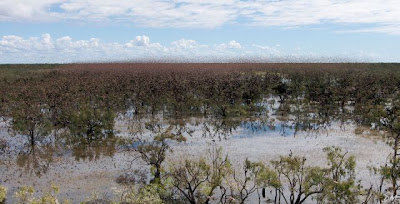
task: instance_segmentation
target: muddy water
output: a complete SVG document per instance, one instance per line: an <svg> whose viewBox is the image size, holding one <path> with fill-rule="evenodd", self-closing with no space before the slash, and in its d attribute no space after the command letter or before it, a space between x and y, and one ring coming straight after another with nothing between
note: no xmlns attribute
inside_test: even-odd
<svg viewBox="0 0 400 204"><path fill-rule="evenodd" d="M230 120L219 120L207 121L197 118L190 118L177 124L184 124L182 128L187 141L183 143L171 143L174 152L168 153L167 162L189 157L198 157L205 154L211 146L220 146L228 155L232 163L238 166L246 159L266 161L276 159L281 155L287 155L291 152L296 155L306 157L308 165L326 166L325 156L321 150L325 147L334 145L340 147L357 157L357 179L361 179L364 186L368 186L378 181L370 173L367 167L370 165L377 166L384 163L387 156L390 152L389 147L381 140L361 134L355 134L355 125L347 124L345 128L335 123L330 124L329 128L316 131L295 131L292 124L279 121L272 123L265 123L261 120L246 119ZM9 203L13 202L12 195L17 189L17 187L26 185L33 186L38 189L37 196L49 188L51 182L60 187L59 198L69 198L74 203L78 203L91 197L92 192L101 196L113 198L115 189L123 188L114 181L119 175L132 172L137 169L145 170L149 168L141 162L134 153L123 148L117 148L113 156L102 156L97 159L78 159L69 151L56 153L45 172L39 176L31 172L32 167L22 167L17 164L18 149L23 148L23 136L11 136L7 130L7 123L2 122L0 126L0 138L9 141L10 153L2 155L2 163L0 167L0 173L1 183L9 189L8 193ZM117 137L128 138L139 134L145 137L150 137L155 134L155 129L149 130L145 128L148 120L131 123L125 120L116 120ZM169 128L168 121L157 119L159 125L156 129L164 129Z"/></svg>

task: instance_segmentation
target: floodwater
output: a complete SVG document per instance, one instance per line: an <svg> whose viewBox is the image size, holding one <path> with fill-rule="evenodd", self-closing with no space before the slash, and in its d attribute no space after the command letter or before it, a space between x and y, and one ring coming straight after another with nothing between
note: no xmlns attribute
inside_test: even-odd
<svg viewBox="0 0 400 204"><path fill-rule="evenodd" d="M378 166L384 163L390 151L390 147L377 137L372 136L366 132L362 134L355 134L356 125L349 122L344 124L333 122L323 128L306 131L296 129L293 122L286 122L270 117L265 120L259 117L231 119L220 119L190 118L183 120L172 120L159 117L136 120L129 120L121 116L115 122L116 135L121 138L128 138L138 135L142 137L150 137L173 126L172 131L180 131L187 138L186 142L170 144L174 152L168 152L166 164L172 161L190 157L198 157L204 155L211 146L221 147L235 166L240 166L246 158L255 161L269 161L291 153L298 156L306 156L308 165L325 166L326 162L322 148L329 146L339 146L350 155L356 156L357 168L357 179L361 179L364 186L374 185L377 180L368 170L368 166ZM1 183L8 188L8 202L12 204L12 197L18 187L27 185L35 187L38 195L49 189L51 183L60 187L59 198L69 198L74 204L89 199L94 192L101 197L114 198L114 192L124 187L115 182L117 177L126 173L130 174L136 170L148 170L147 166L139 159L137 154L122 147L111 148L105 147L94 150L95 157L77 157L72 150L58 151L43 148L37 158L26 158L25 162L20 159L18 150L26 148L22 145L25 137L20 135L12 136L7 132L7 122L1 122L0 127L0 138L7 140L9 144L8 153L2 154L2 162L0 166L0 173ZM32 166L26 164L38 164L42 171L38 176ZM51 161L46 158L47 153L52 151Z"/></svg>

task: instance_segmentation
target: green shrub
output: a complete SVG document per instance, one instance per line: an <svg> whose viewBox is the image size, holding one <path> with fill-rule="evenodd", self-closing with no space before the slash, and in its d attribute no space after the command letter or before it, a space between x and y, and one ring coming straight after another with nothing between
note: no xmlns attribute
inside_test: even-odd
<svg viewBox="0 0 400 204"><path fill-rule="evenodd" d="M137 188L132 188L132 190L127 194L125 198L123 198L123 203L134 204L161 204L163 203L159 194L159 185L155 184L151 184L143 187L139 189L138 193L136 189Z"/></svg>
<svg viewBox="0 0 400 204"><path fill-rule="evenodd" d="M0 186L0 203L4 203L6 199L7 192L7 188L1 185Z"/></svg>
<svg viewBox="0 0 400 204"><path fill-rule="evenodd" d="M62 203L65 204L69 204L71 203L67 200L62 201L64 202L60 202L57 197L56 197L59 191L58 187L54 185L51 185L51 190L45 193L42 197L36 198L33 196L35 191L34 187L29 186L25 186L20 188L14 195L16 199L16 203L21 204L58 204Z"/></svg>

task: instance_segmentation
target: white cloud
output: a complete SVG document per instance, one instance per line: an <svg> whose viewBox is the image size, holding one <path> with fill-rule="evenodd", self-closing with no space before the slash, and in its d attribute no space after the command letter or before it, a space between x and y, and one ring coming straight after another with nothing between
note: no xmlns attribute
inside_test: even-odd
<svg viewBox="0 0 400 204"><path fill-rule="evenodd" d="M172 1L158 0L119 0L117 4L112 0L1 0L0 5L0 21L68 21L110 23L127 23L145 27L171 27L178 28L182 27L211 28L217 27L227 24L243 24L253 26L269 26L292 27L308 25L317 25L325 23L376 25L372 28L361 30L363 32L378 32L396 34L400 33L400 1L396 0L282 0L254 0L250 1L232 0L206 0L202 1L192 0L176 0Z"/></svg>
<svg viewBox="0 0 400 204"><path fill-rule="evenodd" d="M99 44L100 40L96 38L92 38L89 40L83 40L73 41L73 39L72 38L68 36L66 36L56 39L55 43L55 47L59 50L71 51L78 50L91 49L95 49L99 47Z"/></svg>
<svg viewBox="0 0 400 204"><path fill-rule="evenodd" d="M11 35L7 35L9 36L3 36L1 40L0 41L0 46L2 47L3 51L12 51L25 48L24 46L21 46L23 39L24 38L20 38L22 37Z"/></svg>
<svg viewBox="0 0 400 204"><path fill-rule="evenodd" d="M43 45L43 49L52 49L54 46L54 44L50 35L51 34L45 33L47 34L43 34L42 37L41 44Z"/></svg>
<svg viewBox="0 0 400 204"><path fill-rule="evenodd" d="M229 49L238 49L242 48L241 44L237 42L234 40L233 40L228 43L224 43L217 45L216 44L216 49L220 50Z"/></svg>
<svg viewBox="0 0 400 204"><path fill-rule="evenodd" d="M19 36L11 35L7 35L2 37L0 41L0 50L4 52L14 52L30 50L45 50L54 48L54 45L50 35L48 34L44 34L43 33L42 38L32 37L25 39Z"/></svg>
<svg viewBox="0 0 400 204"><path fill-rule="evenodd" d="M198 45L196 41L194 40L181 39L177 41L174 41L170 44L177 48L181 48L186 49L194 48L198 47Z"/></svg>
<svg viewBox="0 0 400 204"><path fill-rule="evenodd" d="M347 30L341 31L336 31L339 33L383 33L393 35L400 35L400 22L399 24L395 24L380 26L373 27L360 29Z"/></svg>
<svg viewBox="0 0 400 204"><path fill-rule="evenodd" d="M242 45L238 42L234 40L212 46L197 43L195 40L187 39L181 39L176 41L172 41L169 46L164 46L159 43L152 43L149 37L144 35L140 36L136 36L133 40L125 43L106 43L97 38L93 38L86 40L74 40L70 36L66 36L54 39L48 34L44 34L40 37L31 37L25 38L13 35L8 35L0 37L0 63L56 63L79 62L124 61L137 60L163 60L182 61L205 62L220 62L245 60L266 61L314 61L318 60L323 61L327 61L331 60L329 53L316 53L306 49L296 50L284 50L277 45L270 46L266 45ZM347 56L355 56L354 60L361 59L368 62L368 59L379 60L381 56L374 54L367 50L357 52L351 51L337 54L337 59L346 59Z"/></svg>
<svg viewBox="0 0 400 204"><path fill-rule="evenodd" d="M153 48L162 48L161 44L157 43L150 43L150 38L147 36L143 35L141 36L136 36L134 40L132 40L125 44L126 47L131 48L136 47Z"/></svg>
<svg viewBox="0 0 400 204"><path fill-rule="evenodd" d="M258 49L260 49L264 52L266 52L270 54L278 55L282 52L279 49L280 45L278 44L274 46L265 46L254 44L252 44L252 47L254 47Z"/></svg>
<svg viewBox="0 0 400 204"><path fill-rule="evenodd" d="M142 35L144 36L136 36L135 39L130 41L131 42L126 43L126 46L129 47L141 46L145 47L149 47L150 45L150 41L149 37Z"/></svg>
<svg viewBox="0 0 400 204"><path fill-rule="evenodd" d="M205 45L199 44L194 40L188 39L182 39L171 42L169 47L162 46L160 43L152 43L149 37L144 35L138 36L126 43L104 43L95 37L88 40L73 40L70 36L66 36L54 39L48 34L44 34L40 37L34 37L24 38L19 36L11 35L4 36L0 38L0 63L52 63L57 62L57 63L89 61L97 61L142 60L181 59L179 60L188 59L186 60L194 59L198 60L205 59L211 55L223 57L230 54ZM235 40L224 45L228 48L241 46Z"/></svg>
<svg viewBox="0 0 400 204"><path fill-rule="evenodd" d="M234 40L233 40L229 42L227 46L228 48L233 49L240 49L241 47L240 43L239 43Z"/></svg>
<svg viewBox="0 0 400 204"><path fill-rule="evenodd" d="M34 20L39 21L48 21L55 20L51 17L58 15L57 13L49 11L49 8L53 5L58 4L64 2L64 0L2 0L0 3L0 21L30 21Z"/></svg>

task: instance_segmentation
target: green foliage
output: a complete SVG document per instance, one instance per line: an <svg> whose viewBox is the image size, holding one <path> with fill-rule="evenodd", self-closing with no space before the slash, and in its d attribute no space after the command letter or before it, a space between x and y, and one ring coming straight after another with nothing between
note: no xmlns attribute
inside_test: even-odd
<svg viewBox="0 0 400 204"><path fill-rule="evenodd" d="M256 174L255 181L256 184L260 187L264 188L271 187L276 188L280 188L282 184L280 183L277 172L271 169L267 166L264 164L260 162L255 162L253 163L249 163L248 165L252 171Z"/></svg>
<svg viewBox="0 0 400 204"><path fill-rule="evenodd" d="M34 103L30 104L26 103L27 104L19 104L19 106L14 108L12 114L12 119L11 126L14 134L20 134L26 136L29 142L29 145L32 149L35 145L37 140L43 139L45 136L49 135L52 129L52 125L49 119L46 111L46 107L42 105Z"/></svg>
<svg viewBox="0 0 400 204"><path fill-rule="evenodd" d="M387 184L391 187L387 187L386 191L390 192L391 196L396 196L397 192L400 187L398 181L400 178L400 158L398 157L399 153L398 153L400 142L400 122L399 118L400 114L400 100L397 98L393 98L386 103L381 105L375 105L368 115L369 116L369 120L374 122L375 128L379 130L382 129L386 131L385 135L387 140L387 144L391 147L392 151L388 158L388 162L384 166L376 167L371 168L375 174L379 174L381 178L379 188L378 186L377 193L380 201L382 201L383 189L384 184Z"/></svg>
<svg viewBox="0 0 400 204"><path fill-rule="evenodd" d="M261 162L252 163L247 160L247 164L253 172L256 172L255 182L258 187L275 189L275 193L274 202L279 202L283 200L288 203L297 204L304 203L309 199L314 198L321 203L357 203L360 192L360 187L355 180L355 156L346 156L347 153L343 153L340 148L332 146L324 148L324 152L326 153L328 162L328 167L324 168L306 165L306 158L295 156L292 153L287 156L282 156L277 160L271 161L273 168L271 169Z"/></svg>
<svg viewBox="0 0 400 204"><path fill-rule="evenodd" d="M398 152L400 139L399 100L399 90L400 70L398 64L294 64L75 64L59 66L55 65L0 65L0 118L11 119L11 129L14 134L20 134L27 138L29 150L20 152L17 163L28 168L46 168L53 154L60 153L51 143L62 140L62 146L71 147L75 157L94 159L102 155L111 155L115 153L117 140L114 136L114 118L132 110L135 117L144 119L150 113L156 117L180 119L189 116L201 114L212 121L204 125L209 137L223 136L224 138L243 123L244 117L266 116L265 106L273 114L279 114L284 126L294 117L295 129L310 130L327 127L333 121L350 121L375 128L379 131L384 130L389 144L393 151L389 158L387 165L375 169L382 177L387 191L396 196L400 174ZM180 164L180 173L196 170L200 177L206 178L192 197L202 201L216 195L215 191L219 189L237 199L245 200L249 192L262 188L275 189L278 195L289 202L301 202L310 197L318 198L321 202L350 203L358 202L357 198L359 187L355 179L355 159L334 146L325 149L329 165L325 168L305 165L305 158L289 155L269 164L245 161L240 173L234 169L227 158L218 153L212 157ZM171 150L170 143L186 141L182 131L156 132L151 139L135 141L142 160L151 167L153 176L152 183L162 184L170 182L161 177L170 173L163 165L167 152ZM265 104L265 99L280 97L279 109ZM30 194L28 188L21 196ZM1 140L0 149L6 148ZM70 134L57 135L57 131ZM45 162L40 162L38 158L44 158ZM271 127L276 127L271 119ZM240 117L231 120L231 116ZM175 180L184 179L176 176Z"/></svg>
<svg viewBox="0 0 400 204"><path fill-rule="evenodd" d="M47 105L40 102L40 97L42 97L44 93L43 89L32 88L35 90L22 89L20 93L10 93L11 98L15 99L15 104L10 106L11 120L11 133L15 135L19 134L25 137L25 145L26 149L20 149L17 159L17 164L22 167L25 166L28 171L34 172L38 175L46 171L47 165L52 159L52 155L53 151L48 151L53 149L52 144L47 139L53 130L53 126L50 119L49 108Z"/></svg>
<svg viewBox="0 0 400 204"><path fill-rule="evenodd" d="M37 136L45 136L49 134L51 130L51 124L47 117L46 119L46 114L41 112L40 110L35 110L38 112L29 111L29 113L26 112L28 111L22 110L16 110L13 115L12 127L14 131L18 134L30 136L30 135ZM29 109L33 107L27 107Z"/></svg>
<svg viewBox="0 0 400 204"><path fill-rule="evenodd" d="M177 161L171 164L167 174L166 187L174 191L176 190L180 195L179 199L183 199L185 203L208 203L214 200L223 200L228 196L226 192L219 194L220 198L216 197L218 188L219 190L225 189L226 179L232 175L232 169L231 164L227 156L223 156L222 149L214 146L208 152L208 157L201 157L197 159L186 159L183 161Z"/></svg>
<svg viewBox="0 0 400 204"><path fill-rule="evenodd" d="M213 190L218 187L222 185L224 178L228 177L232 170L231 164L229 160L227 155L223 157L223 151L221 147L218 148L214 146L213 148L214 149L209 151L209 156L208 161L210 168L210 177L208 182L207 183L208 187L208 191L204 191L205 194L210 196L213 194Z"/></svg>
<svg viewBox="0 0 400 204"><path fill-rule="evenodd" d="M24 186L20 188L19 191L15 192L14 197L16 198L16 202L19 204L24 204L29 203L33 200L34 188L30 186Z"/></svg>
<svg viewBox="0 0 400 204"><path fill-rule="evenodd" d="M237 171L236 169L232 169L232 173L226 177L227 182L225 186L221 186L224 197L220 198L221 203L229 203L233 201L240 203L245 203L249 199L251 195L257 191L259 187L263 188L271 186L276 186L280 185L275 172L270 171L266 166L259 162L251 162L250 160L246 159L243 164L241 171Z"/></svg>
<svg viewBox="0 0 400 204"><path fill-rule="evenodd" d="M358 196L360 193L360 187L355 180L355 167L356 165L354 156L346 156L347 152L342 154L342 150L338 147L333 146L324 148L324 151L327 155L328 165L327 172L327 176L325 179L323 187L324 189L323 193L317 199L323 200L327 202L342 203L359 203Z"/></svg>
<svg viewBox="0 0 400 204"><path fill-rule="evenodd" d="M102 154L107 155L113 155L115 151L116 139L114 136L114 122L115 114L110 110L106 110L85 106L77 112L72 113L69 128L71 136L66 139L71 144L72 144L74 156L78 159L82 158L95 159L101 156Z"/></svg>
<svg viewBox="0 0 400 204"><path fill-rule="evenodd" d="M284 156L270 162L271 166L261 162L253 162L247 159L244 161L242 171L237 171L237 168L232 166L227 156L223 156L222 149L214 146L208 153L208 157L201 157L197 159L187 159L170 162L169 168L164 172L165 176L160 177L158 181L150 184L133 184L128 192L122 193L120 202L133 204L146 203L177 203L181 202L188 203L208 203L216 201L222 203L230 203L234 201L240 203L246 203L251 195L262 190L264 198L266 189L275 190L275 197L267 199L278 203L283 201L287 203L298 204L307 202L312 198L316 199L318 203L360 203L360 195L364 195L367 201L372 194L370 189L367 193L361 190L359 185L355 180L355 156L347 156L347 152L343 153L341 149L335 146L323 148L327 158L328 166L324 168L306 165L306 158L292 155ZM59 188L52 186L52 191L45 193L43 197L37 198L33 197L35 190L31 187L23 187L14 195L19 203L39 204L58 203L56 196ZM93 203L102 200L95 196L89 203ZM168 136L161 136L157 138L175 138ZM387 170L382 167L382 172L388 174Z"/></svg>
<svg viewBox="0 0 400 204"><path fill-rule="evenodd" d="M207 199L204 193L208 193L207 190L203 190L210 176L210 171L211 167L209 166L204 158L200 158L199 160L190 160L186 159L182 162L180 162L170 166L169 174L168 175L171 179L171 183L186 200L190 203L201 203L206 201Z"/></svg>
<svg viewBox="0 0 400 204"><path fill-rule="evenodd" d="M57 186L51 185L51 191L45 192L43 196L38 198L37 198L33 196L35 191L34 187L29 186L25 186L20 188L17 192L15 192L14 196L16 200L16 203L21 204L58 204L60 203L69 204L71 203L67 200L60 202L56 197L59 191L59 189Z"/></svg>
<svg viewBox="0 0 400 204"><path fill-rule="evenodd" d="M7 188L1 185L0 186L0 203L5 203L7 195Z"/></svg>
<svg viewBox="0 0 400 204"><path fill-rule="evenodd" d="M1 65L0 66L0 81L3 80L11 81L18 80L22 78L33 77L31 76L40 75L38 76L43 75L57 67L59 65L53 64L20 64L14 65L16 64L3 64Z"/></svg>
<svg viewBox="0 0 400 204"><path fill-rule="evenodd" d="M167 151L171 149L168 143L170 141L184 142L187 139L181 134L175 134L168 131L157 135L153 139L153 141L142 141L140 140L135 142L139 143L135 150L140 154L142 160L147 164L151 166L151 172L154 177L151 181L153 183L160 183L162 170L163 172L162 164L165 160Z"/></svg>
<svg viewBox="0 0 400 204"><path fill-rule="evenodd" d="M276 86L272 88L278 96L280 100L280 103L285 103L285 102L288 98L292 92L289 87L288 82L284 82L282 79Z"/></svg>
<svg viewBox="0 0 400 204"><path fill-rule="evenodd" d="M207 161L209 167L208 176L208 180L200 187L202 188L200 193L206 197L205 203L211 202L209 201L215 198L217 188L221 189L225 188L222 186L226 183L226 179L232 175L232 168L231 163L227 155L223 156L223 151L221 147L216 147L214 143L212 150L211 148L208 152L209 153ZM223 193L220 197L221 201L225 195Z"/></svg>
<svg viewBox="0 0 400 204"><path fill-rule="evenodd" d="M88 144L92 143L92 142L102 138L110 136L113 134L114 122L115 114L110 110L105 110L94 108L89 107L85 107L71 116L71 124L69 129L72 135L80 137L85 139Z"/></svg>
<svg viewBox="0 0 400 204"><path fill-rule="evenodd" d="M161 187L159 185L155 184L150 184L140 188L137 192L135 189L137 188L132 188L132 189L123 199L123 203L132 204L162 204L163 202L160 196L159 192Z"/></svg>
<svg viewBox="0 0 400 204"><path fill-rule="evenodd" d="M286 202L293 203L302 203L311 196L321 193L323 190L324 176L323 178L324 172L322 168L316 167L309 167L305 165L306 159L305 157L298 157L291 154L288 156L281 156L279 160L270 161L274 167L278 175L281 186L282 187L278 187L276 192L278 194L275 199L282 197ZM286 195L285 190L285 186L289 194L290 195Z"/></svg>

